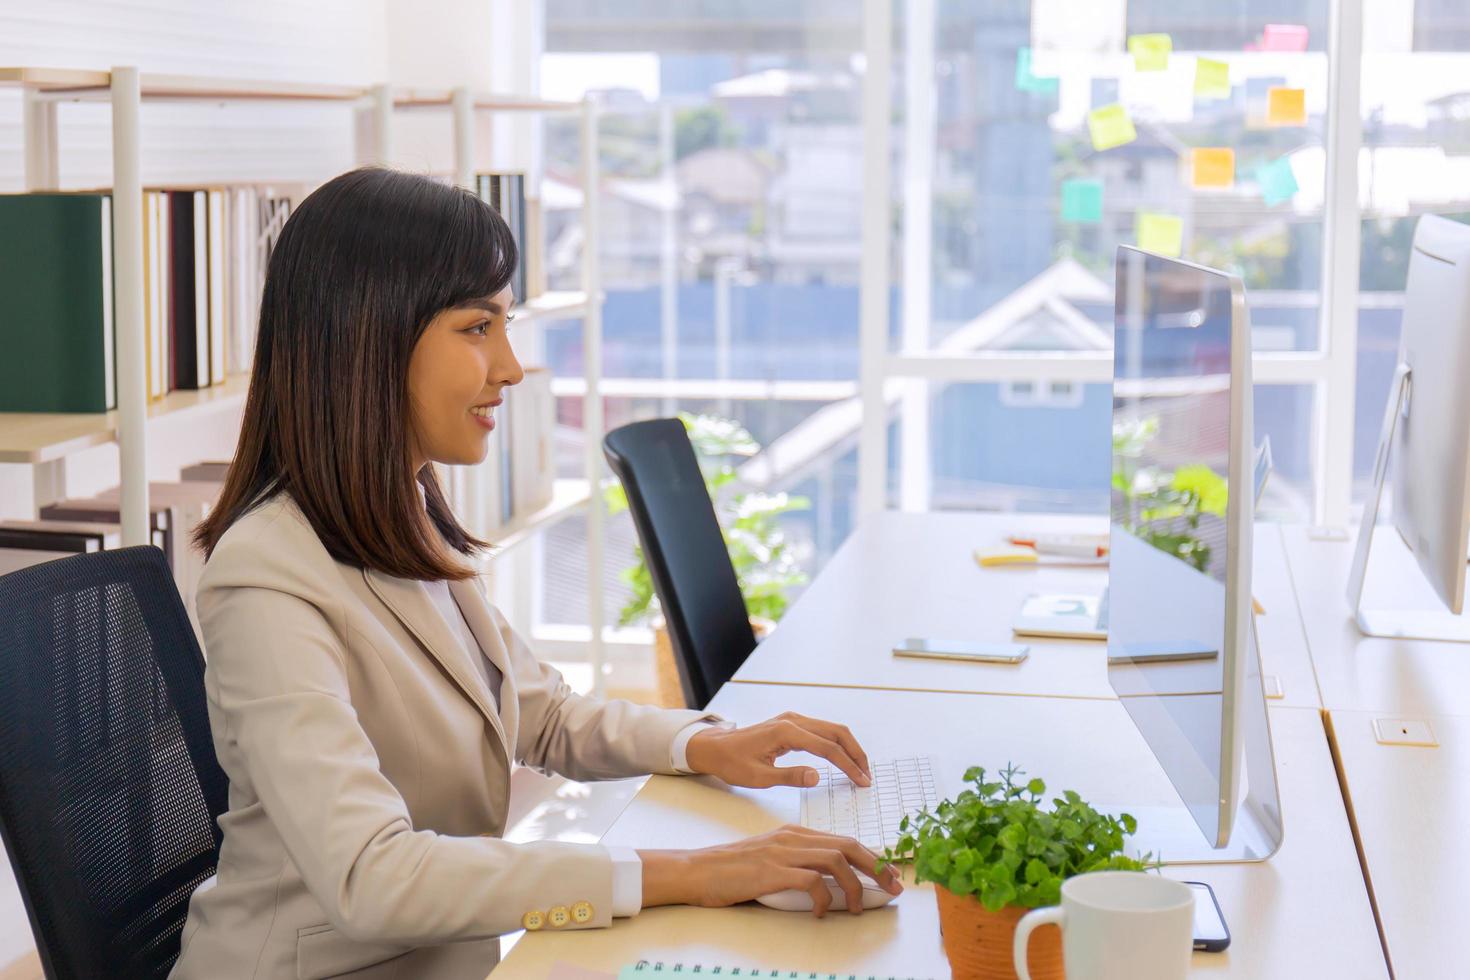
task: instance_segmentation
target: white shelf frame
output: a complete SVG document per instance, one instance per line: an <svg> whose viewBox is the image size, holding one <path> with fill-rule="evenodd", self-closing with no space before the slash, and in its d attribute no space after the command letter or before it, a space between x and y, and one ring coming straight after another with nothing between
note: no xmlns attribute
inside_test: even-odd
<svg viewBox="0 0 1470 980"><path fill-rule="evenodd" d="M599 242L598 104L595 95L578 102L559 102L535 97L475 92L466 86L445 90L395 89L386 83L369 87L261 82L141 73L136 66L115 66L109 71L0 66L0 84L22 88L25 186L30 191L59 190L58 103L110 100L112 111L114 269L116 280L117 408L58 447L44 446L28 452L26 461L43 468L61 462L71 446L95 445L115 437L119 447L121 540L124 546L148 543L147 424L150 412L146 389L140 112L143 101L242 101L327 102L372 112L372 160L387 167L393 159L393 114L395 109L450 108L453 117L456 184L474 190L474 119L476 112L578 112L582 139L581 178L584 206L583 288L580 294L548 294L525 303L518 312L529 318L582 317L584 360L585 503L588 508L589 659L597 695L604 691L604 621L601 572L605 513L601 493L601 434L604 427L601 382L602 298ZM512 543L580 508L583 500L561 480L552 505L507 525Z"/></svg>

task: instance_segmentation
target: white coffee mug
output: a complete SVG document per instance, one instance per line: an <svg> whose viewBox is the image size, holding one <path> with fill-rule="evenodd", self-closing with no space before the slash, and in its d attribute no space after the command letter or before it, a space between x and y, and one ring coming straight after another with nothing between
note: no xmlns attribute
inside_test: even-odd
<svg viewBox="0 0 1470 980"><path fill-rule="evenodd" d="M1028 942L1033 929L1046 923L1061 927L1064 969L1068 980L1181 980L1188 973L1193 945L1194 892L1187 885L1149 872L1107 871L1079 875L1066 880L1061 887L1061 905L1029 911L1018 923L1013 944L1014 967L1022 980L1031 980L1027 967Z"/></svg>

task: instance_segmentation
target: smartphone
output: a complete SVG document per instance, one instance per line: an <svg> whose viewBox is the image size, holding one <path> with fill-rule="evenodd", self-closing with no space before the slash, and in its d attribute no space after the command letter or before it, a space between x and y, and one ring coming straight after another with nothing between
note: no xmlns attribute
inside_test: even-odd
<svg viewBox="0 0 1470 980"><path fill-rule="evenodd" d="M926 638L909 638L893 649L893 656L930 659L946 659L966 661L1015 664L1023 661L1028 655L1029 649L1026 645L998 642L955 641Z"/></svg>
<svg viewBox="0 0 1470 980"><path fill-rule="evenodd" d="M1185 640L1167 641L1138 642L1113 646L1108 651L1108 665L1114 665L1215 659L1219 652L1209 644Z"/></svg>
<svg viewBox="0 0 1470 980"><path fill-rule="evenodd" d="M1230 934L1213 891L1209 885L1201 882L1185 881L1195 893L1195 902L1193 936L1194 949L1199 951L1214 952L1224 951L1230 944Z"/></svg>

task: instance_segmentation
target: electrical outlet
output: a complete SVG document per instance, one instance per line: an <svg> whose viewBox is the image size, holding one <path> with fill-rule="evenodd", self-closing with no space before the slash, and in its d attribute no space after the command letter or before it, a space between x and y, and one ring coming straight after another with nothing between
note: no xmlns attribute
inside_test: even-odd
<svg viewBox="0 0 1470 980"><path fill-rule="evenodd" d="M1280 699L1284 698L1284 693L1281 682L1278 676L1273 674L1266 674L1262 677L1264 696L1268 699Z"/></svg>
<svg viewBox="0 0 1470 980"><path fill-rule="evenodd" d="M1438 743L1428 722L1421 719L1393 718L1374 719L1373 725L1377 741L1381 744L1408 746L1437 747Z"/></svg>

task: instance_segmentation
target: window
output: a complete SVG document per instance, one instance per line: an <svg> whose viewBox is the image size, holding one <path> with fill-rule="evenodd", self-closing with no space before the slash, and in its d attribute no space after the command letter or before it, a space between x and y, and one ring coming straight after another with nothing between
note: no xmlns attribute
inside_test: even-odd
<svg viewBox="0 0 1470 980"><path fill-rule="evenodd" d="M1450 0L1034 0L1009 4L894 0L886 48L865 49L864 4L832 0L736 0L692 6L675 0L547 0L544 77L562 97L601 88L608 109L603 123L605 330L609 423L688 409L738 418L766 448L743 471L762 488L810 495L811 512L790 518L813 574L847 535L874 487L877 501L904 507L1093 509L1108 473L1090 462L1109 416L1113 252L1119 244L1142 244L1241 274L1252 304L1257 437L1270 434L1276 466L1262 511L1279 517L1343 522L1351 477L1361 479L1371 455L1396 342L1407 244L1419 213L1470 214L1470 7ZM574 210L550 203L573 182L576 132L547 124L547 239L553 288L559 266L574 271L579 243ZM1348 319L1323 315L1341 301L1346 264L1325 233L1329 209L1359 226L1348 197L1334 192L1357 178L1361 186L1361 297L1355 346ZM862 299L876 287L888 312L880 349L886 415L865 420L861 401ZM863 237L865 124L875 119L890 155L888 235ZM1351 92L1361 80L1362 156L1356 125L1327 131L1334 89ZM581 354L574 331L547 332L548 356L561 375L576 375ZM1132 139L1095 139L1090 114L1116 104L1132 126ZM1129 36L1168 35L1171 48L1156 68L1128 51ZM876 472L860 463L856 447L876 430L887 446ZM887 283L862 281L865 247L891 270ZM1044 465L1033 457L1042 438L1075 440ZM890 85L866 89L867 65L888 60ZM1366 49L1334 66L1335 35Z"/></svg>
<svg viewBox="0 0 1470 980"><path fill-rule="evenodd" d="M1397 352L1408 263L1416 219L1423 214L1437 214L1470 222L1470 6L1438 0L1366 0L1362 92L1363 141L1361 187L1362 232L1354 432L1353 493L1360 501L1370 488L1372 467Z"/></svg>

